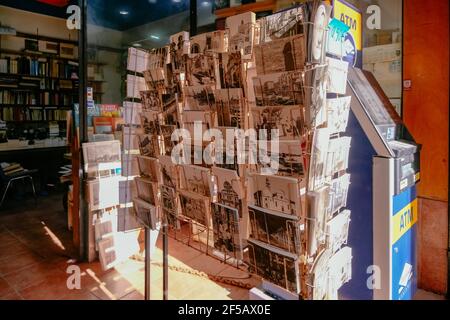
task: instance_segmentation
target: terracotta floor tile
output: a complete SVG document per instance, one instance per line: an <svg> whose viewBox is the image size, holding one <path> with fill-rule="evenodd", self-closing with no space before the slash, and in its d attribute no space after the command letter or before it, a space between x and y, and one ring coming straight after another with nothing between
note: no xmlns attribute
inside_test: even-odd
<svg viewBox="0 0 450 320"><path fill-rule="evenodd" d="M6 259L12 257L10 256L15 256L19 254L23 253L29 250L26 246L18 241L15 241L1 247L0 248L0 260Z"/></svg>
<svg viewBox="0 0 450 320"><path fill-rule="evenodd" d="M67 275L60 270L56 268L49 268L47 264L43 263L36 263L24 268L6 275L4 277L10 284L13 288L17 290L21 290L26 288L43 282L52 277L58 276L67 278Z"/></svg>
<svg viewBox="0 0 450 320"><path fill-rule="evenodd" d="M42 258L31 252L28 251L26 252L15 255L13 255L5 259L0 260L0 275L6 275L10 273L26 267L39 262L42 262Z"/></svg>
<svg viewBox="0 0 450 320"><path fill-rule="evenodd" d="M1 296L0 295L0 300L23 300L23 299L18 293L14 291L11 291L6 294L7 295Z"/></svg>
<svg viewBox="0 0 450 320"><path fill-rule="evenodd" d="M10 293L13 289L5 279L0 277L0 297L1 297Z"/></svg>
<svg viewBox="0 0 450 320"><path fill-rule="evenodd" d="M73 291L67 288L67 279L66 275L56 275L58 276L47 277L46 280L33 285L19 291L20 295L27 300L59 300L64 298L64 297Z"/></svg>

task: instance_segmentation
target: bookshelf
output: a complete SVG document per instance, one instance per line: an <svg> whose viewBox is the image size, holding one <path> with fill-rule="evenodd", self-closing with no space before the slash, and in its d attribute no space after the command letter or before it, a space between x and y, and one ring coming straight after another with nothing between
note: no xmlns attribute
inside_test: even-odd
<svg viewBox="0 0 450 320"><path fill-rule="evenodd" d="M69 39L61 39L45 36L17 32L15 36L8 35L7 37L14 37L14 43L20 43L21 49L13 48L6 48L4 44L9 41L2 41L5 37L0 35L0 119L6 122L9 130L15 134L13 138L17 138L21 131L29 129L49 129L50 123L58 123L61 136L65 136L67 112L72 110L73 104L78 103L79 87L79 65L76 56L77 42Z"/></svg>

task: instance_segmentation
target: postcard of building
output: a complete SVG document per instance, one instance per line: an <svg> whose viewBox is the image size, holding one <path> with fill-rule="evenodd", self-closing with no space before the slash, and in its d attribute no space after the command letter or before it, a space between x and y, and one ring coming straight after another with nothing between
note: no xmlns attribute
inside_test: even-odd
<svg viewBox="0 0 450 320"><path fill-rule="evenodd" d="M161 204L162 216L167 218L168 225L175 229L180 229L180 223L178 219L179 212L178 197L176 190L173 188L168 187L164 185L161 185L160 188Z"/></svg>
<svg viewBox="0 0 450 320"><path fill-rule="evenodd" d="M183 128L189 131L192 139L202 140L204 132L214 127L215 127L215 117L212 111L183 111L182 117L183 119ZM195 132L195 127L196 123L201 128L201 132L202 136L197 138Z"/></svg>
<svg viewBox="0 0 450 320"><path fill-rule="evenodd" d="M154 135L158 135L160 132L160 126L162 122L161 120L162 120L159 112L155 111L146 111L141 113L140 118L140 124L144 131L144 134Z"/></svg>
<svg viewBox="0 0 450 320"><path fill-rule="evenodd" d="M346 94L347 80L348 73L349 63L345 61L327 57L325 62L328 64L327 73L328 85L327 90L329 93L333 93L345 95Z"/></svg>
<svg viewBox="0 0 450 320"><path fill-rule="evenodd" d="M232 53L223 53L219 54L218 64L218 68L220 77L220 88L224 89L239 88L244 88L244 81L243 74L244 68L241 54L237 52Z"/></svg>
<svg viewBox="0 0 450 320"><path fill-rule="evenodd" d="M213 203L211 206L211 214L213 230L214 246L216 249L223 253L228 257L232 257L241 260L243 259L243 249L242 235L240 231L238 210L234 208L221 204Z"/></svg>
<svg viewBox="0 0 450 320"><path fill-rule="evenodd" d="M248 176L248 189L249 193L248 202L258 207L272 211L295 216L302 217L304 209L302 207L301 192L301 186L298 179L289 177L283 177L264 175L253 174Z"/></svg>
<svg viewBox="0 0 450 320"><path fill-rule="evenodd" d="M153 135L148 135L142 134L144 135L138 135L139 147L140 153L141 155L156 158L160 154L159 143L158 137Z"/></svg>
<svg viewBox="0 0 450 320"><path fill-rule="evenodd" d="M229 52L240 52L244 60L251 60L253 51L256 18L256 14L252 12L247 12L232 16L226 18L225 25L226 29L229 33L229 40L228 44Z"/></svg>
<svg viewBox="0 0 450 320"><path fill-rule="evenodd" d="M235 88L233 89L216 89L214 92L215 101L214 110L216 111L217 117L218 127L230 127L243 128L244 124L245 109L245 105L243 95L243 90L240 88Z"/></svg>
<svg viewBox="0 0 450 320"><path fill-rule="evenodd" d="M318 189L323 186L325 182L326 164L328 152L329 142L330 136L328 128L321 128L314 131L313 136L311 151L311 155L309 173L309 190L314 191Z"/></svg>
<svg viewBox="0 0 450 320"><path fill-rule="evenodd" d="M297 6L297 7L267 16L260 19L260 43L265 43L284 38L296 35L303 35L305 27L304 25L307 21L307 14L304 6Z"/></svg>
<svg viewBox="0 0 450 320"><path fill-rule="evenodd" d="M214 31L200 34L194 36L190 38L190 56L194 55L199 54L210 52L220 53L223 52L227 52L228 46L228 34L223 30Z"/></svg>
<svg viewBox="0 0 450 320"><path fill-rule="evenodd" d="M283 107L280 106L276 107L255 107L251 109L252 121L252 127L260 133L264 131L267 135L266 140L271 140L276 138L276 134L272 137L273 133L277 133L280 140L300 140L306 130L305 126L304 115L301 108L299 106L289 107ZM279 130L276 132L272 132L272 130Z"/></svg>
<svg viewBox="0 0 450 320"><path fill-rule="evenodd" d="M305 104L309 107L305 109L307 126L313 129L322 126L327 120L327 108L326 110L327 102L327 79L326 74L327 66L316 66L315 68L305 71L305 83L311 84L311 86L305 86Z"/></svg>
<svg viewBox="0 0 450 320"><path fill-rule="evenodd" d="M258 45L254 47L256 66L258 76L266 74L283 72L288 71L302 70L304 68L306 51L305 46L305 39L303 35L298 35L290 37L276 40Z"/></svg>
<svg viewBox="0 0 450 320"><path fill-rule="evenodd" d="M310 48L309 53L308 61L312 63L317 63L319 64L323 62L325 57L326 41L327 30L330 18L330 15L332 10L331 6L324 3L316 5L311 15L311 19L313 20L313 26L308 28L309 35L308 39L309 39L308 47Z"/></svg>
<svg viewBox="0 0 450 320"><path fill-rule="evenodd" d="M350 137L339 137L341 138L330 139L329 144L326 164L325 175L326 177L331 179L337 174L343 172L347 170L352 138Z"/></svg>
<svg viewBox="0 0 450 320"><path fill-rule="evenodd" d="M244 194L242 182L236 171L232 170L225 169L217 167L212 167L212 174L214 178L215 186L214 184L215 190L214 195L218 196L216 201L227 206L241 210L242 208L242 200L245 194ZM243 213L239 211L239 215Z"/></svg>
<svg viewBox="0 0 450 320"><path fill-rule="evenodd" d="M331 250L334 253L338 251L342 246L347 244L349 227L351 220L351 210L344 210L336 216L331 220L327 222L326 231L326 242L327 248Z"/></svg>
<svg viewBox="0 0 450 320"><path fill-rule="evenodd" d="M205 111L212 110L215 105L215 99L214 88L208 85L203 85L201 86L185 86L184 91L184 110L189 111Z"/></svg>
<svg viewBox="0 0 450 320"><path fill-rule="evenodd" d="M199 195L198 194L183 190L179 190L179 194L181 213L184 217L191 219L196 222L204 226L210 226L210 198Z"/></svg>
<svg viewBox="0 0 450 320"><path fill-rule="evenodd" d="M308 200L307 204L308 226L308 254L311 256L316 254L320 244L325 242L326 223L328 219L329 215L330 187L328 186L324 186L316 191L311 191L307 193Z"/></svg>
<svg viewBox="0 0 450 320"><path fill-rule="evenodd" d="M346 131L348 123L350 110L351 97L350 96L346 97L331 99L327 99L327 123L330 130L330 134L342 133Z"/></svg>
<svg viewBox="0 0 450 320"><path fill-rule="evenodd" d="M304 101L304 96L303 73L299 71L292 72L285 72L263 75L253 78L253 86L255 94L256 104L258 106L284 106L303 105Z"/></svg>
<svg viewBox="0 0 450 320"><path fill-rule="evenodd" d="M164 154L170 156L175 145L175 141L172 140L173 134L177 127L176 125L162 125L160 126L161 144L161 150L162 154Z"/></svg>
<svg viewBox="0 0 450 320"><path fill-rule="evenodd" d="M251 273L254 273L260 276L266 280L291 292L298 294L300 293L300 284L298 262L297 256L281 250L275 247L267 245L257 240L250 239L248 240L249 262L249 268Z"/></svg>
<svg viewBox="0 0 450 320"><path fill-rule="evenodd" d="M211 192L210 188L211 184L211 171L207 168L202 167L193 165L180 165L181 188L183 189L200 195L209 197L211 196Z"/></svg>
<svg viewBox="0 0 450 320"><path fill-rule="evenodd" d="M161 112L162 110L162 104L161 97L159 92L154 90L147 90L145 91L141 91L140 94L141 101L142 105L142 109L144 112L149 111L154 111Z"/></svg>
<svg viewBox="0 0 450 320"><path fill-rule="evenodd" d="M216 59L216 54L210 53L205 54L200 54L187 58L186 75L186 79L187 85L192 86L199 86L206 85L215 86L217 82L218 78L218 71Z"/></svg>
<svg viewBox="0 0 450 320"><path fill-rule="evenodd" d="M162 155L158 157L159 161L162 180L162 184L168 187L176 189L179 188L179 174L177 166L172 160L171 156Z"/></svg>
<svg viewBox="0 0 450 320"><path fill-rule="evenodd" d="M139 155L136 156L139 170L140 176L148 179L153 182L159 182L161 181L160 172L160 168L158 159Z"/></svg>
<svg viewBox="0 0 450 320"><path fill-rule="evenodd" d="M334 214L338 211L343 208L347 205L347 199L348 191L350 183L350 179L351 177L349 173L331 181L330 194L330 214Z"/></svg>
<svg viewBox="0 0 450 320"><path fill-rule="evenodd" d="M158 207L157 207L146 202L136 197L133 201L133 205L137 220L144 226L156 231L158 222L160 222L160 218L158 212Z"/></svg>
<svg viewBox="0 0 450 320"><path fill-rule="evenodd" d="M138 198L143 200L148 203L155 206L159 204L158 193L159 192L158 183L150 180L146 178L139 177L135 177L134 179L136 186L137 194Z"/></svg>

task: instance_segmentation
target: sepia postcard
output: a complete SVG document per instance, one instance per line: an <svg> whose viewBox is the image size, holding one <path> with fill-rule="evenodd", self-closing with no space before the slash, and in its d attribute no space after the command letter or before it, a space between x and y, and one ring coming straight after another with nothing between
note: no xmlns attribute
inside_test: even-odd
<svg viewBox="0 0 450 320"><path fill-rule="evenodd" d="M181 213L184 217L191 219L197 223L206 226L210 225L209 221L210 217L210 198L199 195L188 191L180 190L179 194Z"/></svg>
<svg viewBox="0 0 450 320"><path fill-rule="evenodd" d="M220 88L224 89L239 88L244 88L243 71L243 64L241 54L237 52L233 53L223 53L219 54L218 66L219 70L220 78Z"/></svg>
<svg viewBox="0 0 450 320"><path fill-rule="evenodd" d="M161 146L161 150L162 154L164 154L170 156L175 145L175 143L172 139L173 134L177 127L176 125L161 125L160 128L160 134L162 143Z"/></svg>
<svg viewBox="0 0 450 320"><path fill-rule="evenodd" d="M140 176L149 179L150 181L157 182L161 181L160 178L160 171L159 162L157 158L153 158L139 155L137 155L137 160Z"/></svg>
<svg viewBox="0 0 450 320"><path fill-rule="evenodd" d="M150 180L146 178L139 177L135 177L134 180L136 185L136 189L138 198L154 206L156 206L159 204L158 199L158 183Z"/></svg>
<svg viewBox="0 0 450 320"><path fill-rule="evenodd" d="M240 52L244 60L251 60L252 58L254 42L255 30L256 18L256 14L252 12L247 12L232 16L226 18L225 26L228 31L229 35L229 39L228 44L229 52Z"/></svg>
<svg viewBox="0 0 450 320"><path fill-rule="evenodd" d="M308 60L312 63L322 63L324 60L326 52L326 40L327 30L330 18L332 7L324 3L316 5L315 11L311 13L311 18L313 21L313 26L309 28L309 40L308 47L310 48Z"/></svg>
<svg viewBox="0 0 450 320"><path fill-rule="evenodd" d="M203 85L201 86L186 86L184 89L184 110L189 111L205 111L212 110L215 105L215 99L214 88L208 85Z"/></svg>
<svg viewBox="0 0 450 320"><path fill-rule="evenodd" d="M215 86L217 79L217 71L216 54L209 53L207 54L200 54L187 58L186 75L186 79L187 85L192 86L202 86L206 85Z"/></svg>
<svg viewBox="0 0 450 320"><path fill-rule="evenodd" d="M141 113L140 118L140 124L144 131L144 134L155 135L155 136L159 134L160 132L160 126L162 121L161 121L159 112L155 111L146 111Z"/></svg>
<svg viewBox="0 0 450 320"><path fill-rule="evenodd" d="M215 103L213 110L215 110L217 114L217 121L219 127L230 127L243 128L244 124L244 119L245 113L244 103L243 92L241 88L236 88L234 89L218 89L214 91Z"/></svg>
<svg viewBox="0 0 450 320"><path fill-rule="evenodd" d="M241 260L243 259L243 248L242 237L239 226L239 215L237 209L220 204L213 204L211 206L211 214L213 230L214 247L218 250L226 255L226 256Z"/></svg>
<svg viewBox="0 0 450 320"><path fill-rule="evenodd" d="M101 170L102 166L106 168L110 163L111 165L121 163L121 149L120 142L116 140L111 141L93 142L82 144L83 154L84 163L87 171L96 170Z"/></svg>
<svg viewBox="0 0 450 320"><path fill-rule="evenodd" d="M148 90L146 91L142 91L141 90L140 95L142 106L142 112L151 111L161 112L162 110L162 103L160 95L158 91L152 90Z"/></svg>
<svg viewBox="0 0 450 320"><path fill-rule="evenodd" d="M150 157L155 158L160 154L159 149L159 144L158 137L153 135L138 135L139 147L140 153L142 156L146 156Z"/></svg>
<svg viewBox="0 0 450 320"><path fill-rule="evenodd" d="M214 195L217 196L217 202L225 205L239 210L239 214L242 214L242 200L244 196L243 186L241 180L236 171L232 170L225 169L217 167L212 167L212 176L213 174L215 184Z"/></svg>
<svg viewBox="0 0 450 320"><path fill-rule="evenodd" d="M202 167L193 165L181 165L180 167L181 187L182 189L204 196L210 197L211 195L210 184L211 186L211 171L207 168Z"/></svg>
<svg viewBox="0 0 450 320"><path fill-rule="evenodd" d="M180 229L180 223L178 219L179 211L178 200L178 196L175 189L168 187L164 185L161 185L160 188L161 201L161 205L162 215L166 218L169 225L170 226L175 229Z"/></svg>
<svg viewBox="0 0 450 320"><path fill-rule="evenodd" d="M133 201L134 210L136 215L137 220L144 226L149 228L152 230L157 230L157 225L160 221L158 213L158 209L157 207L146 202L136 197Z"/></svg>
<svg viewBox="0 0 450 320"><path fill-rule="evenodd" d="M218 30L216 31L208 32L193 36L190 39L190 55L203 54L203 53L212 52L219 53L223 52L227 52L228 48L228 35L226 31L222 30Z"/></svg>
<svg viewBox="0 0 450 320"><path fill-rule="evenodd" d="M305 87L305 105L309 107L305 109L306 118L306 122L309 128L314 129L323 125L327 120L327 79L326 74L327 66L317 66L312 69L305 72L305 82L310 85Z"/></svg>
<svg viewBox="0 0 450 320"><path fill-rule="evenodd" d="M203 139L204 132L214 127L215 127L214 116L213 112L209 111L184 111L182 115L183 119L183 128L189 131L192 140L195 138L195 126L198 125L201 131L202 136L196 139Z"/></svg>
<svg viewBox="0 0 450 320"><path fill-rule="evenodd" d="M248 241L249 263L249 271L258 275L268 281L282 288L294 293L299 294L300 292L300 284L298 262L297 256L267 245L257 240L249 239Z"/></svg>
<svg viewBox="0 0 450 320"><path fill-rule="evenodd" d="M304 35L297 35L292 37L284 38L261 44L255 46L255 55L256 67L258 76L272 73L276 73L288 71L303 70L305 62L305 57L306 53Z"/></svg>
<svg viewBox="0 0 450 320"><path fill-rule="evenodd" d="M303 73L299 71L293 72L284 72L264 75L253 78L253 85L255 94L256 104L258 106L284 106L303 105L304 101L304 96Z"/></svg>
<svg viewBox="0 0 450 320"><path fill-rule="evenodd" d="M266 132L267 136L265 140L271 140L275 139L277 135L280 140L300 140L305 130L305 125L304 116L302 110L299 106L289 107L282 107L256 107L251 110L251 112L253 123L253 127L258 133ZM273 133L272 130L278 130ZM261 130L267 130L265 131L259 131Z"/></svg>
<svg viewBox="0 0 450 320"><path fill-rule="evenodd" d="M173 163L171 156L162 155L158 158L159 160L160 168L162 179L162 184L168 187L176 189L179 187L179 178L177 165Z"/></svg>
<svg viewBox="0 0 450 320"><path fill-rule="evenodd" d="M265 43L284 38L296 35L304 35L304 25L307 21L308 17L304 6L298 6L291 9L286 10L264 17L260 19L260 43Z"/></svg>

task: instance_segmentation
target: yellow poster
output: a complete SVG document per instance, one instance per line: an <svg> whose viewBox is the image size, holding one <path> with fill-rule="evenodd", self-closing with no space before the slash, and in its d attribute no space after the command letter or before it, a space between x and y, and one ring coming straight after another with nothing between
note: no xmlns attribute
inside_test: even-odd
<svg viewBox="0 0 450 320"><path fill-rule="evenodd" d="M345 1L339 0L334 0L334 18L344 23L350 27L350 33L353 39L356 51L362 51L362 14L351 5L346 3Z"/></svg>

